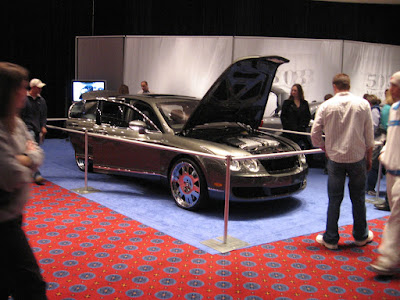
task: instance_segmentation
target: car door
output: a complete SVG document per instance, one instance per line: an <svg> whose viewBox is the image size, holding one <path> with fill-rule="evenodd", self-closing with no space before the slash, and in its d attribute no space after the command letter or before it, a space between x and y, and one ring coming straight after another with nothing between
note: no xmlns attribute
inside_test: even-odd
<svg viewBox="0 0 400 300"><path fill-rule="evenodd" d="M98 100L88 100L74 103L71 107L68 113L68 118L66 122L66 128L79 131L84 131L93 132L93 127L96 126L96 116L98 109ZM84 149L85 145L85 135L71 132L69 134L71 142L74 147L75 151L78 156L84 157L85 151ZM92 156L92 144L89 138L88 149L88 154L91 159Z"/></svg>
<svg viewBox="0 0 400 300"><path fill-rule="evenodd" d="M162 138L162 133L153 126L150 126L147 117L138 110L129 105L120 102L102 101L100 109L101 113L94 128L93 132L106 136L122 138L120 140L100 138L96 137L93 144L93 168L100 170L114 172L127 172L151 174L159 174L160 170L160 150L146 147L147 144L160 143ZM143 126L146 126L144 131L134 126L129 127L129 121L142 121ZM137 141L142 142L139 144L129 143L126 141Z"/></svg>

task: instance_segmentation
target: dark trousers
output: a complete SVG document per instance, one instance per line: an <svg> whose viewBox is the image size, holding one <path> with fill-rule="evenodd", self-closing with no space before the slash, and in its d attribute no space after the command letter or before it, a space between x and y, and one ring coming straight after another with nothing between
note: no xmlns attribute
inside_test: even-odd
<svg viewBox="0 0 400 300"><path fill-rule="evenodd" d="M323 237L326 242L332 244L337 244L339 240L338 226L338 222L340 214L340 207L344 196L344 192L346 177L346 173L349 178L348 185L350 197L352 203L353 223L353 231L352 233L355 240L360 241L365 240L368 236L368 226L366 218L365 193L366 171L366 163L364 159L355 163L337 163L328 159L328 190L329 202L327 216L327 221L326 230Z"/></svg>
<svg viewBox="0 0 400 300"><path fill-rule="evenodd" d="M0 223L0 235L2 242L0 248L0 300L7 300L9 295L15 300L38 300L47 299L46 294L46 284L41 276L39 267L24 232L21 227L23 217L13 220Z"/></svg>
<svg viewBox="0 0 400 300"><path fill-rule="evenodd" d="M379 157L382 147L383 146L377 146L373 148L372 161L372 166L370 171L369 172L368 171L366 184L367 184L366 190L369 191L374 191L377 182L379 170Z"/></svg>
<svg viewBox="0 0 400 300"><path fill-rule="evenodd" d="M30 130L29 133L30 133L32 137L39 146L40 146L40 132L37 133L32 130ZM33 173L33 178L34 180L40 175L42 174L40 172L38 168L37 171Z"/></svg>

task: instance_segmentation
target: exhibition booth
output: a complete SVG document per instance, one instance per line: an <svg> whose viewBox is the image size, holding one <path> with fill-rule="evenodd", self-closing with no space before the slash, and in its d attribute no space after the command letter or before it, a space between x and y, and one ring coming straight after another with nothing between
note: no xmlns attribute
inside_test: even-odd
<svg viewBox="0 0 400 300"><path fill-rule="evenodd" d="M151 93L179 94L197 97L202 97L214 81L233 61L246 56L278 55L287 58L290 62L280 67L277 72L274 84L288 90L295 83L300 83L303 87L307 101L322 101L325 94L332 93L331 80L334 75L341 72L347 73L352 81L352 93L359 95L367 93L374 94L384 100L384 92L389 83L389 76L400 69L400 46L339 40L261 37L215 36L82 36L76 38L76 79L96 79L107 80L108 89L117 90L121 83L128 85L132 95L140 91L140 82L144 80L148 81Z"/></svg>

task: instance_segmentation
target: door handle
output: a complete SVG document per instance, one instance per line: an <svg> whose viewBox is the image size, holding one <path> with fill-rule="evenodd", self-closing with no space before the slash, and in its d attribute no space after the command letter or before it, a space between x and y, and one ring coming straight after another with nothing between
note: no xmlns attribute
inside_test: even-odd
<svg viewBox="0 0 400 300"><path fill-rule="evenodd" d="M101 130L97 130L97 133L105 135L106 134L108 134L106 130L100 129Z"/></svg>

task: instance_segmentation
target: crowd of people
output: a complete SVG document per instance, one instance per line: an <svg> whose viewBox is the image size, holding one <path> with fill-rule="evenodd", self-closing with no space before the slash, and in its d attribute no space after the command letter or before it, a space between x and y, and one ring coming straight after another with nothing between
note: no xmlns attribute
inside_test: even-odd
<svg viewBox="0 0 400 300"><path fill-rule="evenodd" d="M380 107L380 100L372 95L356 96L350 92L350 77L345 74L337 74L332 81L334 96L329 95L318 109L311 131L312 146L321 148L326 153L328 178L327 182L329 203L327 210L326 232L317 235L316 241L328 249L337 249L339 240L338 223L340 208L344 195L345 182L347 177L353 211L353 234L355 246L363 246L372 241L375 235L368 228L366 217L365 194L374 190L376 181L376 166L380 160L385 168L387 185L387 193L386 204L391 213L384 230L378 258L370 265L372 270L379 274L390 275L397 273L400 265L400 206L400 139L400 72L396 72L390 79L390 85L384 106ZM43 152L40 146L46 134L47 107L45 99L40 94L46 84L36 78L30 80L28 90L28 71L23 67L10 63L0 62L0 164L0 174L3 179L0 183L0 232L8 247L0 247L0 297L5 299L10 295L17 299L46 299L46 285L21 225L23 208L29 197L29 184L33 181L42 185L44 181L38 169L43 160ZM305 132L311 118L309 107L300 84L294 84L291 90L290 97L283 103L281 117L283 128L293 131ZM303 149L307 147L308 140L305 136L291 133L286 137L292 138ZM141 81L141 93L150 93L147 81ZM124 94L129 93L128 86L121 86L120 92ZM377 137L382 143L376 146Z"/></svg>

